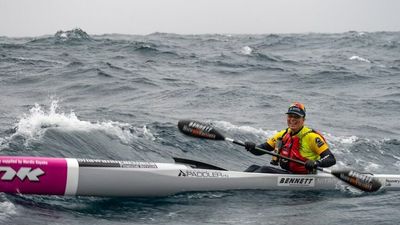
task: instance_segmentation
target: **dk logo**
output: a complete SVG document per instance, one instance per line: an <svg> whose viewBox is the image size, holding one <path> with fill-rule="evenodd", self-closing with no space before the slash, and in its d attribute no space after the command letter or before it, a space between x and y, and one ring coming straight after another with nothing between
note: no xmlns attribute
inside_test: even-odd
<svg viewBox="0 0 400 225"><path fill-rule="evenodd" d="M45 172L39 168L33 169L29 167L22 167L17 171L10 167L0 167L0 173L3 172L4 172L3 176L0 179L0 180L5 181L11 181L15 179L15 177L18 177L22 182L26 178L30 181L39 181L39 176L40 176L46 173Z"/></svg>

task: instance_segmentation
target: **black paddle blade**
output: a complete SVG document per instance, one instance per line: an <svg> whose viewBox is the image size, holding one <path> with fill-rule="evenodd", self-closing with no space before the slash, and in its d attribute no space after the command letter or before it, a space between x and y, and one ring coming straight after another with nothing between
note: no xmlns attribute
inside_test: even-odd
<svg viewBox="0 0 400 225"><path fill-rule="evenodd" d="M363 191L368 192L373 192L378 191L381 187L382 185L379 180L367 174L363 174L355 171L332 171L332 174L341 180Z"/></svg>
<svg viewBox="0 0 400 225"><path fill-rule="evenodd" d="M225 137L219 133L219 132L209 125L197 121L189 120L182 120L178 122L178 127L181 132L187 135L202 138L217 140L225 140Z"/></svg>

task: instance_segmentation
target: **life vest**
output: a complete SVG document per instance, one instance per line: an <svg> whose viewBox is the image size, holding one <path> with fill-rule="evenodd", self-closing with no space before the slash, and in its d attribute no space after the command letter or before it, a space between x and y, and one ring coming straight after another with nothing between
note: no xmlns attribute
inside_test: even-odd
<svg viewBox="0 0 400 225"><path fill-rule="evenodd" d="M305 162L307 159L303 157L300 153L301 143L301 139L311 132L315 132L311 129L300 136L300 137L296 135L291 136L290 132L285 132L282 138L282 143L283 143L282 147L279 152L280 155L287 157ZM282 168L287 170L293 173L300 174L306 174L311 173L304 167L306 166L281 158L280 159L279 163Z"/></svg>

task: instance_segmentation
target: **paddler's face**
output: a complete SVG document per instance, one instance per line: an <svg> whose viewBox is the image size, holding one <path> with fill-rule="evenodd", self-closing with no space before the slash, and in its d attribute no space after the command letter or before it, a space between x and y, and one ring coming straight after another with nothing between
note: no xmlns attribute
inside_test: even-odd
<svg viewBox="0 0 400 225"><path fill-rule="evenodd" d="M288 114L287 117L287 124L290 129L295 133L301 129L304 125L305 118L295 114Z"/></svg>

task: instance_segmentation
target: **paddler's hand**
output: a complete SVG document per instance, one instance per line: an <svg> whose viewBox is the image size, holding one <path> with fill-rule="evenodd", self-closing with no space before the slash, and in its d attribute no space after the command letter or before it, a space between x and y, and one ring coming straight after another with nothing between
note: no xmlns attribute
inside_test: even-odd
<svg viewBox="0 0 400 225"><path fill-rule="evenodd" d="M318 161L311 160L307 160L305 163L305 168L310 171L311 171L317 168L319 164L318 165Z"/></svg>
<svg viewBox="0 0 400 225"><path fill-rule="evenodd" d="M245 142L245 148L246 150L251 152L255 150L256 144L252 142Z"/></svg>

